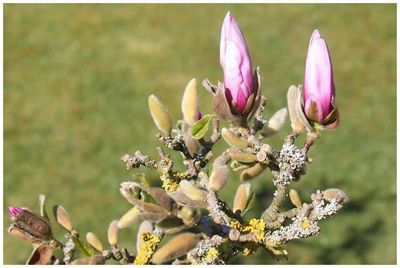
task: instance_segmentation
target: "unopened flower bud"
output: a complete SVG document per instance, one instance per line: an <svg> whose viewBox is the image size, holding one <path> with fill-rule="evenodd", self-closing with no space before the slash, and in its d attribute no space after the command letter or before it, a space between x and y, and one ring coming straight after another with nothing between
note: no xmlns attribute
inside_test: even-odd
<svg viewBox="0 0 400 268"><path fill-rule="evenodd" d="M248 142L247 141L242 139L234 134L229 130L226 128L222 128L221 130L221 134L223 138L230 146L241 149L244 148L246 148L248 146Z"/></svg>
<svg viewBox="0 0 400 268"><path fill-rule="evenodd" d="M248 203L249 198L251 195L251 187L250 183L243 183L237 188L234 200L233 207L233 212L240 211L241 215L244 212Z"/></svg>
<svg viewBox="0 0 400 268"><path fill-rule="evenodd" d="M172 120L170 115L167 109L155 95L150 95L148 99L148 104L151 115L155 124L159 130L168 135L171 133L172 127Z"/></svg>
<svg viewBox="0 0 400 268"><path fill-rule="evenodd" d="M229 169L227 165L226 166L226 161L228 161L228 159L225 155L221 155L214 160L213 165L212 171L208 182L208 189L213 189L211 190L217 191L221 190L225 185L228 179L229 171Z"/></svg>
<svg viewBox="0 0 400 268"><path fill-rule="evenodd" d="M14 207L10 206L8 209L8 214L9 212L10 217L14 218L18 216L23 210L23 209L18 207Z"/></svg>
<svg viewBox="0 0 400 268"><path fill-rule="evenodd" d="M272 136L273 135L277 133L283 128L287 115L287 108L283 108L279 110L271 117L266 125L263 129L263 130L262 134L266 137Z"/></svg>
<svg viewBox="0 0 400 268"><path fill-rule="evenodd" d="M60 205L57 205L53 207L53 212L56 219L57 223L69 232L71 232L73 229L73 225L71 220L66 210Z"/></svg>
<svg viewBox="0 0 400 268"><path fill-rule="evenodd" d="M180 180L179 186L180 190L188 197L193 200L198 201L205 200L206 198L207 192L199 189L194 184L187 180L182 180L181 182Z"/></svg>
<svg viewBox="0 0 400 268"><path fill-rule="evenodd" d="M140 212L136 207L134 207L129 210L119 219L118 224L118 228L122 229L130 226L139 218Z"/></svg>
<svg viewBox="0 0 400 268"><path fill-rule="evenodd" d="M255 165L242 171L240 178L241 181L246 181L254 178L261 174L265 169L266 169L267 165L262 163L256 163Z"/></svg>
<svg viewBox="0 0 400 268"><path fill-rule="evenodd" d="M334 103L335 93L332 64L328 48L326 42L320 35L319 31L315 30L312 35L309 44L305 70L304 87L304 111L308 119L312 121L325 126L328 128L336 128L339 122L338 119L338 113Z"/></svg>
<svg viewBox="0 0 400 268"><path fill-rule="evenodd" d="M322 194L323 199L328 201L331 202L334 200L339 203L345 203L349 201L349 199L347 195L342 190L335 188L331 188L323 191L323 196Z"/></svg>
<svg viewBox="0 0 400 268"><path fill-rule="evenodd" d="M192 226L196 223L197 223L200 218L201 214L201 213L198 209L191 207L184 206L180 211L180 217L181 217L184 224L188 226Z"/></svg>
<svg viewBox="0 0 400 268"><path fill-rule="evenodd" d="M155 252L152 257L151 262L155 264L160 264L171 261L182 256L191 250L196 247L201 238L200 235L192 233L181 233L172 238Z"/></svg>
<svg viewBox="0 0 400 268"><path fill-rule="evenodd" d="M295 205L298 208L302 208L302 202L300 197L297 191L293 189L291 189L289 193L289 196L290 200L294 206Z"/></svg>
<svg viewBox="0 0 400 268"><path fill-rule="evenodd" d="M190 125L197 121L201 118L201 116L199 108L199 100L197 88L197 82L195 78L192 78L194 79L190 80L185 89L182 100L181 107L185 122L189 124Z"/></svg>
<svg viewBox="0 0 400 268"><path fill-rule="evenodd" d="M257 161L257 159L256 155L250 153L237 151L232 151L228 153L233 161L234 160L244 163L253 163L253 162Z"/></svg>
<svg viewBox="0 0 400 268"><path fill-rule="evenodd" d="M143 221L139 226L137 233L136 245L136 249L138 253L142 247L143 243L144 243L142 234L145 233L152 233L154 229L153 224L149 221Z"/></svg>
<svg viewBox="0 0 400 268"><path fill-rule="evenodd" d="M107 234L108 236L108 241L111 246L115 246L118 242L118 233L119 231L118 226L118 222L119 221L115 220L110 223Z"/></svg>
<svg viewBox="0 0 400 268"><path fill-rule="evenodd" d="M253 82L253 76L252 65L250 56L245 39L239 28L239 26L234 17L228 12L225 17L221 30L220 51L220 62L224 72L224 78L225 94L228 102L231 106L232 112L240 114L245 111L250 96L254 93Z"/></svg>
<svg viewBox="0 0 400 268"><path fill-rule="evenodd" d="M95 234L91 232L88 232L86 235L86 239L89 244L95 249L100 252L102 252L104 248L101 242Z"/></svg>

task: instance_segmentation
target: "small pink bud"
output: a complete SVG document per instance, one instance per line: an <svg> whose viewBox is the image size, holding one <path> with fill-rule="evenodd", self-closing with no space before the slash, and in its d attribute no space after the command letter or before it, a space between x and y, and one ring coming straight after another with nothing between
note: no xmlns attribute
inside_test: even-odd
<svg viewBox="0 0 400 268"><path fill-rule="evenodd" d="M251 59L249 53L245 39L239 28L239 25L229 11L224 20L221 31L220 50L220 62L224 72L224 78L225 94L228 101L230 103L234 102L239 113L243 112L246 106L248 99L253 92L253 75Z"/></svg>
<svg viewBox="0 0 400 268"><path fill-rule="evenodd" d="M196 119L197 121L201 119L202 117L202 116L201 112L197 112L196 115Z"/></svg>
<svg viewBox="0 0 400 268"><path fill-rule="evenodd" d="M333 72L331 60L328 48L326 42L320 35L318 29L313 31L309 44L305 70L304 87L304 111L308 119L320 123L333 111L333 100L335 96L335 89L333 77Z"/></svg>
<svg viewBox="0 0 400 268"><path fill-rule="evenodd" d="M10 206L8 209L8 214L9 212L10 217L16 217L22 212L22 208L14 207Z"/></svg>

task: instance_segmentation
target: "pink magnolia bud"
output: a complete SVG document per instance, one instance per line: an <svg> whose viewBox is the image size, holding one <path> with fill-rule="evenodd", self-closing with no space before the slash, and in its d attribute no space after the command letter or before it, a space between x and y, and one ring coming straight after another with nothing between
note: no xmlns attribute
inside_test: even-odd
<svg viewBox="0 0 400 268"><path fill-rule="evenodd" d="M244 38L234 17L228 12L224 20L221 31L220 50L220 60L224 73L224 78L225 94L228 102L236 104L236 108L239 113L243 112L246 106L248 99L253 92L253 76L252 65L248 49Z"/></svg>
<svg viewBox="0 0 400 268"><path fill-rule="evenodd" d="M307 117L313 121L320 123L322 123L335 108L333 105L333 101L335 96L335 89L333 77L333 72L331 60L328 48L326 42L320 35L319 30L314 30L310 40L306 62L304 84L304 111Z"/></svg>
<svg viewBox="0 0 400 268"><path fill-rule="evenodd" d="M10 217L16 217L22 212L22 208L14 207L10 206L8 209L8 214L9 212Z"/></svg>

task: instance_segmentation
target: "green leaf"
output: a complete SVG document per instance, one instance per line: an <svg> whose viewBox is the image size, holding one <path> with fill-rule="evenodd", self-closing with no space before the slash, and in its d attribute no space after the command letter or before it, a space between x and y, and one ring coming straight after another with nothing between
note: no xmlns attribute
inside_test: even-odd
<svg viewBox="0 0 400 268"><path fill-rule="evenodd" d="M145 174L143 173L137 173L133 175L133 177L134 181L135 181L147 187L149 187L150 186L147 179Z"/></svg>
<svg viewBox="0 0 400 268"><path fill-rule="evenodd" d="M49 219L48 215L46 211L45 202L46 198L44 194L40 194L42 195L39 195L39 199L40 211L40 215L48 220L49 220Z"/></svg>
<svg viewBox="0 0 400 268"><path fill-rule="evenodd" d="M195 139L199 139L203 138L207 131L209 127L211 120L216 116L212 114L206 114L208 115L204 115L199 121L195 122L192 126L192 135Z"/></svg>
<svg viewBox="0 0 400 268"><path fill-rule="evenodd" d="M86 256L94 256L95 254L95 252L93 248L88 244L80 239L75 237L71 237L76 247Z"/></svg>
<svg viewBox="0 0 400 268"><path fill-rule="evenodd" d="M243 212L242 215L245 213L254 206L255 200L255 192L253 191L251 191L250 196L248 199L247 203Z"/></svg>
<svg viewBox="0 0 400 268"><path fill-rule="evenodd" d="M248 165L238 162L240 161L235 160L231 160L231 162L230 166L232 169L232 170L236 172L236 171L240 171L242 170L250 167L250 165Z"/></svg>
<svg viewBox="0 0 400 268"><path fill-rule="evenodd" d="M144 191L141 191L140 194L140 200L144 202L154 204L158 204L157 202L151 195Z"/></svg>
<svg viewBox="0 0 400 268"><path fill-rule="evenodd" d="M148 203L157 204L156 200L149 194L145 191L139 188L134 188L129 190L132 197L134 197L134 198L142 201Z"/></svg>

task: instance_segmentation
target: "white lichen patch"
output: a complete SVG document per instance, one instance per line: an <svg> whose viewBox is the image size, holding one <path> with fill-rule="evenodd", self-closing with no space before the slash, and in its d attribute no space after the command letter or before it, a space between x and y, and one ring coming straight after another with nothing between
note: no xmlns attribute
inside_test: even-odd
<svg viewBox="0 0 400 268"><path fill-rule="evenodd" d="M315 219L319 220L327 218L327 217L337 213L342 207L342 204L338 203L335 199L331 201L332 202L322 200L315 202L313 202L314 209L313 210L313 214L315 218Z"/></svg>
<svg viewBox="0 0 400 268"><path fill-rule="evenodd" d="M221 237L217 236L213 236L210 240L204 240L199 243L196 248L190 252L188 257L192 260L192 264L196 265L225 264L223 260L220 257L219 247L223 241Z"/></svg>
<svg viewBox="0 0 400 268"><path fill-rule="evenodd" d="M320 229L317 223L317 221L313 221L303 216L298 216L293 219L293 223L287 226L282 226L280 229L268 234L268 239L275 242L279 244L285 243L289 241L303 238L318 235Z"/></svg>
<svg viewBox="0 0 400 268"><path fill-rule="evenodd" d="M280 170L278 178L274 182L275 185L279 184L282 185L287 185L292 182L295 178L294 174L300 173L305 167L305 161L306 159L303 153L295 145L291 144L284 144L281 151L279 155L278 162L279 170Z"/></svg>

